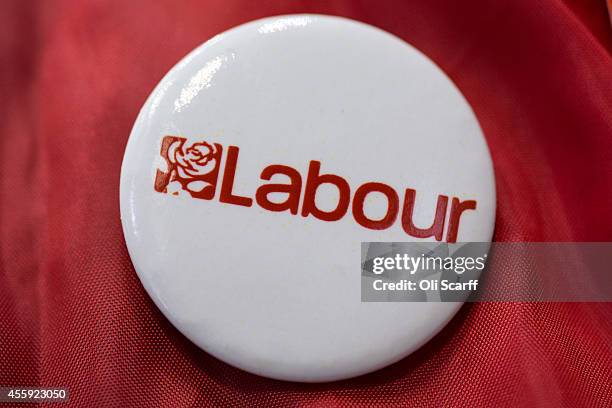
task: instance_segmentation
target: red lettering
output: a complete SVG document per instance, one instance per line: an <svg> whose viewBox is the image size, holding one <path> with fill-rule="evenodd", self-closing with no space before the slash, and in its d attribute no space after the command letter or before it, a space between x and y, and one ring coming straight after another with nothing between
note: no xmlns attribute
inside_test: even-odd
<svg viewBox="0 0 612 408"><path fill-rule="evenodd" d="M339 176L330 174L319 175L320 166L320 162L316 161L311 161L309 167L301 214L305 217L311 214L317 218L326 221L336 221L340 219L346 214L350 200L350 188L348 182L343 178ZM323 211L316 207L315 198L317 189L320 185L326 183L334 185L339 190L339 198L337 206L333 211Z"/></svg>
<svg viewBox="0 0 612 408"><path fill-rule="evenodd" d="M402 227L407 234L417 238L427 238L434 236L437 241L441 241L443 237L446 212L448 200L448 196L440 195L438 197L436 211L433 223L428 229L422 229L414 226L412 218L414 209L416 191L412 189L406 189L405 192L404 205L402 217Z"/></svg>
<svg viewBox="0 0 612 408"><path fill-rule="evenodd" d="M262 180L270 180L276 174L282 174L290 177L290 184L266 184L259 187L256 192L256 201L261 207L270 211L284 211L289 209L292 214L297 214L299 205L302 181L301 176L298 171L290 167L281 165L270 165L263 170L260 176ZM288 193L287 199L281 203L275 203L266 198L269 193L280 193Z"/></svg>
<svg viewBox="0 0 612 408"><path fill-rule="evenodd" d="M452 243L456 242L459 228L460 218L463 212L467 210L475 210L477 205L476 201L472 200L469 200L462 202L457 198L453 198L452 203L448 229L447 236L447 242Z"/></svg>
<svg viewBox="0 0 612 408"><path fill-rule="evenodd" d="M182 163L187 154L183 150L184 138L168 136L163 141L160 154L165 158L168 164L168 172L158 170L153 188L160 193L166 193L170 182L181 183L178 187L173 185L174 189L181 188L196 198L212 199L214 195L222 149L222 145L203 142L193 144L186 151L193 156L194 163L188 164ZM334 174L320 174L321 162L312 160L309 164L305 185L301 211L303 217L311 216L324 221L337 221L346 215L351 203L351 188L346 179ZM373 230L383 230L389 228L396 222L400 209L400 200L397 192L389 185L378 182L369 182L357 187L352 202L352 214L356 222L363 227ZM289 211L293 216L298 214L301 198L302 176L297 169L284 165L274 164L264 168L260 175L261 180L271 181L275 175L283 175L289 178L288 183L270 183L261 185L256 191L254 199L261 208L275 212ZM406 188L401 216L401 224L404 232L410 236L421 239L433 237L438 241L442 241L445 230L445 223L449 197L442 195L438 195L433 223L427 228L416 227L413 220L416 196L416 190ZM233 193L239 154L239 148L235 146L228 146L219 197L219 202L248 207L253 206L253 198ZM463 201L453 196L446 234L446 242L453 243L457 241L461 217L465 211L476 209L478 203L474 200ZM365 213L365 201L370 193L380 193L387 199L387 207L384 216L379 219L369 218ZM316 196L320 186L328 183L337 189L339 197L335 208L328 211L317 207ZM206 194L189 190L192 180L208 183ZM270 195L276 193L287 193L286 199L281 202L275 202L270 199ZM214 164L209 172L200 171L208 161ZM172 143L178 143L172 152L175 156L169 157ZM183 164L179 170L177 161Z"/></svg>
<svg viewBox="0 0 612 408"><path fill-rule="evenodd" d="M354 219L363 227L375 230L382 230L390 227L395 221L397 217L399 208L399 199L395 190L386 184L371 182L364 184L357 189L353 201L352 208ZM384 217L379 220L374 220L367 218L364 212L364 202L367 195L372 192L380 192L386 196L388 203L387 211Z"/></svg>
<svg viewBox="0 0 612 408"><path fill-rule="evenodd" d="M235 146L229 146L227 153L227 157L224 172L219 201L221 202L248 207L252 206L252 199L247 197L238 196L233 194L233 188L238 156L239 152L239 148Z"/></svg>

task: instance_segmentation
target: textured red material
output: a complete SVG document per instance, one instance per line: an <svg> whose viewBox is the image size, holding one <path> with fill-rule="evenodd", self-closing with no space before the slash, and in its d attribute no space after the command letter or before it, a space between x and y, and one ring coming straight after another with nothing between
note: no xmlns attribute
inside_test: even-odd
<svg viewBox="0 0 612 408"><path fill-rule="evenodd" d="M2 105L0 114L0 385L69 386L73 406L188 406L192 405L419 406L612 406L612 304L467 304L439 335L419 351L391 367L357 379L330 384L306 385L268 380L234 369L200 351L167 322L146 295L129 261L119 222L118 185L123 151L134 120L147 95L172 65L189 51L218 32L255 18L285 13L314 12L340 15L370 23L396 34L426 53L454 80L474 108L488 140L494 161L498 192L497 241L612 241L612 38L605 0L411 1L163 1L4 1L0 15L0 40ZM505 274L521 265L509 265Z"/></svg>

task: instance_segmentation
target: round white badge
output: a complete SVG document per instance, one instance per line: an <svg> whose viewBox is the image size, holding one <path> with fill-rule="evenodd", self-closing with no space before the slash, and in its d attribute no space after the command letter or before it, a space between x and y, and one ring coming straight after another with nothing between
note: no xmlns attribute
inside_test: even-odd
<svg viewBox="0 0 612 408"><path fill-rule="evenodd" d="M405 42L377 28L342 18L313 15L271 17L245 24L213 38L185 57L164 77L142 108L129 139L122 167L120 195L122 224L132 262L147 292L166 317L190 340L217 358L249 372L276 379L311 382L333 381L367 373L398 361L424 344L450 320L462 303L426 302L361 302L361 242L491 241L495 214L495 186L490 156L476 117L458 89L432 61Z"/></svg>

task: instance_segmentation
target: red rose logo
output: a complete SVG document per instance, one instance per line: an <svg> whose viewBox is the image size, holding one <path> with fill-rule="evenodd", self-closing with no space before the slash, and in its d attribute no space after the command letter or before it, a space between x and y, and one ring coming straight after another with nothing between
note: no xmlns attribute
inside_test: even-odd
<svg viewBox="0 0 612 408"><path fill-rule="evenodd" d="M173 136L165 136L162 142L160 154L166 161L168 168L167 172L157 170L155 185L155 190L159 192L177 195L184 191L189 193L193 198L210 199L214 197L219 170L222 146L218 144L210 144L205 141L200 141L187 146L185 138Z"/></svg>
<svg viewBox="0 0 612 408"><path fill-rule="evenodd" d="M215 154L215 148L207 143L203 142L195 143L185 150L183 150L184 142L175 139L170 145L168 151L168 158L172 163L176 165L180 176L184 178L190 178L202 176L208 174L215 169L217 162Z"/></svg>

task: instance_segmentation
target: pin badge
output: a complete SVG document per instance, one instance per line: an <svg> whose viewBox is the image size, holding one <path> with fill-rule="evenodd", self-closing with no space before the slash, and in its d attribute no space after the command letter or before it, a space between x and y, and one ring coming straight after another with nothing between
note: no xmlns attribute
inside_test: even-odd
<svg viewBox="0 0 612 408"><path fill-rule="evenodd" d="M334 381L367 373L397 361L418 349L441 329L459 309L461 302L362 302L360 296L360 254L361 242L490 242L495 219L495 185L490 154L475 115L457 87L430 59L407 43L379 29L347 19L314 15L291 15L250 22L216 36L187 55L160 82L142 108L128 140L121 173L120 203L124 234L133 265L148 294L173 325L203 350L240 369L275 379L310 382Z"/></svg>

